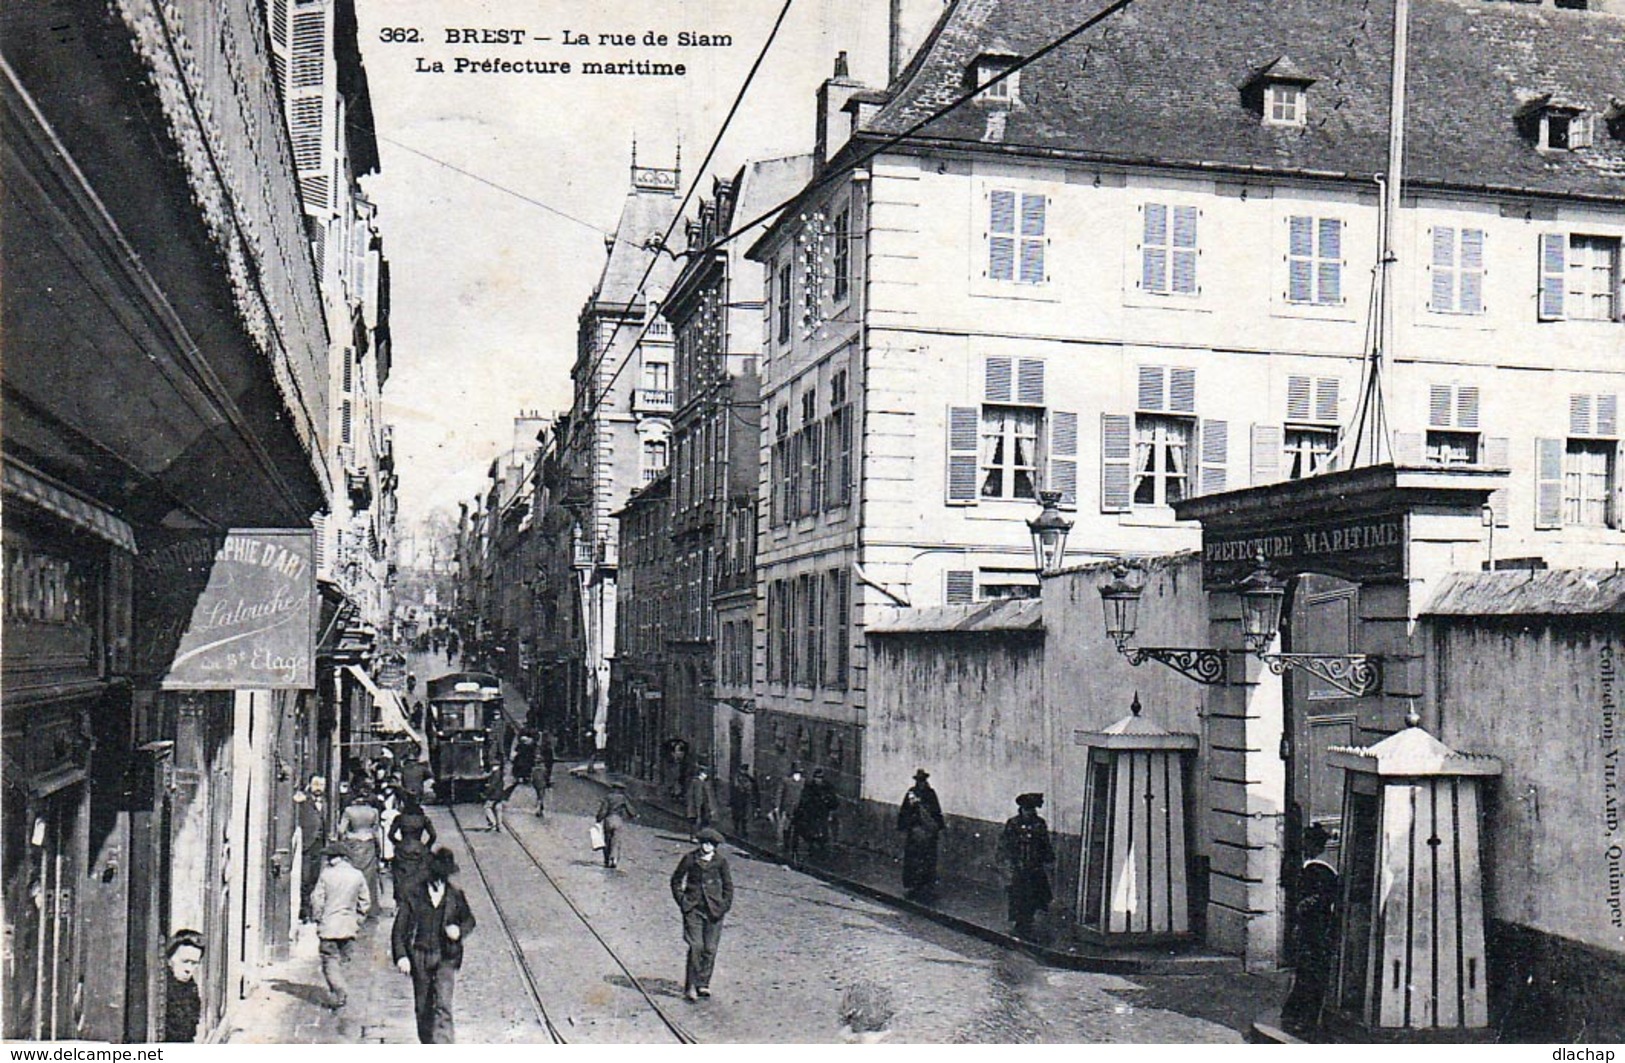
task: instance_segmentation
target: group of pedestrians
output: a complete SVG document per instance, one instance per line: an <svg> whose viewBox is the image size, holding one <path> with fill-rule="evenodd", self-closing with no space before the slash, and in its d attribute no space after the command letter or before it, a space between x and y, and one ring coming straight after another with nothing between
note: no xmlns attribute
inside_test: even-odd
<svg viewBox="0 0 1625 1063"><path fill-rule="evenodd" d="M552 732L527 727L519 729L511 755L506 764L503 757L494 757L482 791L487 832L503 830L503 813L505 804L521 785L530 785L536 798L534 813L538 817L544 817L547 790L552 787L552 777L557 755L557 744Z"/></svg>
<svg viewBox="0 0 1625 1063"><path fill-rule="evenodd" d="M454 1038L452 1007L456 973L462 962L462 940L475 924L463 893L450 881L458 866L451 850L436 846L437 834L421 803L423 775L410 769L416 758L396 769L393 754L351 768L342 807L328 836L325 780L314 776L296 798L298 823L308 852L316 853L316 874L306 860L301 909L302 918L315 924L327 1007L337 1010L347 1007L350 993L346 973L360 932L376 914L394 914L391 941L392 958L402 972L411 977L419 1038L426 1043L450 1043ZM386 905L380 882L382 869L389 870L391 905Z"/></svg>

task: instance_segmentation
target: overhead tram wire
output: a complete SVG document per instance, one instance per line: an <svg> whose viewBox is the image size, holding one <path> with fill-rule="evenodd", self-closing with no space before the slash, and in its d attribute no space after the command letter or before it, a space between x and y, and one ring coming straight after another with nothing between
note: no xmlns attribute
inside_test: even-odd
<svg viewBox="0 0 1625 1063"><path fill-rule="evenodd" d="M723 120L664 234L660 238L660 247L654 248L634 291L641 293L659 259L660 253L665 250L699 184L699 178L705 173L787 16L794 0L784 0L773 25L737 92L728 112ZM572 426L564 450L573 450L581 424L591 420L602 401L648 330L650 321L646 318L627 354L602 389L596 389L586 416ZM622 317L615 325L587 374L587 380L593 379L602 366L624 324Z"/></svg>
<svg viewBox="0 0 1625 1063"><path fill-rule="evenodd" d="M378 134L378 138L419 157L534 206L589 229L599 236L610 235L602 227L574 216L564 211L470 171L382 134Z"/></svg>
<svg viewBox="0 0 1625 1063"><path fill-rule="evenodd" d="M1130 5L1135 0L1113 0L1108 5L1078 25L969 91L957 97L902 130L879 141L839 168L833 168L816 178L801 191L773 206L703 247L690 252L690 256L701 256L713 252L775 217L786 208L813 192L836 181L881 153L905 141L913 139L922 129L981 95L989 88L1004 81ZM590 420L626 365L627 359L622 362L593 400L582 422ZM647 332L650 322L646 320L631 346L634 350ZM572 426L572 440L577 426Z"/></svg>

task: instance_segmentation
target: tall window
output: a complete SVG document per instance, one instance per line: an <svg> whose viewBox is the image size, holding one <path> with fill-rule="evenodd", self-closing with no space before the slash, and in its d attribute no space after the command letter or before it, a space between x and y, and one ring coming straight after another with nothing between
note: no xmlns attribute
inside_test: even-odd
<svg viewBox="0 0 1625 1063"><path fill-rule="evenodd" d="M1138 414L1135 421L1134 505L1167 506L1184 499L1188 493L1189 461L1194 424L1193 419L1187 418Z"/></svg>
<svg viewBox="0 0 1625 1063"><path fill-rule="evenodd" d="M664 440L650 439L643 442L643 482L647 483L653 481L666 469L668 460L668 443Z"/></svg>
<svg viewBox="0 0 1625 1063"><path fill-rule="evenodd" d="M1621 242L1618 237L1554 233L1542 235L1540 240L1541 280L1539 315L1544 320L1563 319L1607 321L1620 319Z"/></svg>
<svg viewBox="0 0 1625 1063"><path fill-rule="evenodd" d="M778 267L775 288L776 314L776 337L779 344L787 343L790 338L791 308L791 267L788 261Z"/></svg>
<svg viewBox="0 0 1625 1063"><path fill-rule="evenodd" d="M1432 229L1431 249L1429 310L1435 313L1480 314L1484 311L1483 294L1485 233L1483 229L1437 226Z"/></svg>
<svg viewBox="0 0 1625 1063"><path fill-rule="evenodd" d="M1335 468L1332 456L1337 444L1338 429L1303 426L1288 426L1284 433L1284 443L1287 479L1299 479Z"/></svg>
<svg viewBox="0 0 1625 1063"><path fill-rule="evenodd" d="M1002 499L1037 498L1038 444L1042 418L1042 410L1016 407L984 406L981 421L981 476L980 493L983 498Z"/></svg>
<svg viewBox="0 0 1625 1063"><path fill-rule="evenodd" d="M1448 466L1480 463L1479 388L1469 385L1431 385L1429 392L1429 416L1425 455L1427 463Z"/></svg>
<svg viewBox="0 0 1625 1063"><path fill-rule="evenodd" d="M847 504L850 497L852 472L853 424L852 409L848 400L847 371L841 370L832 374L829 389L830 412L826 418L823 439L826 469L824 476L825 495L823 504L827 509Z"/></svg>
<svg viewBox="0 0 1625 1063"><path fill-rule="evenodd" d="M1197 293L1197 230L1199 213L1197 207L1147 203L1143 207L1142 272L1141 284L1144 291L1155 293L1193 295Z"/></svg>
<svg viewBox="0 0 1625 1063"><path fill-rule="evenodd" d="M851 208L848 206L839 211L834 218L833 233L834 245L832 259L832 295L834 302L838 304L846 300L849 294L851 282Z"/></svg>
<svg viewBox="0 0 1625 1063"><path fill-rule="evenodd" d="M1616 499L1619 487L1619 426L1617 393L1571 395L1569 405L1569 434L1567 439L1537 439L1537 483L1536 528L1555 528L1565 526L1600 527L1621 527L1621 517Z"/></svg>
<svg viewBox="0 0 1625 1063"><path fill-rule="evenodd" d="M1046 199L1043 195L996 189L990 191L988 200L989 218L986 236L988 257L987 276L994 281L1011 281L1024 284L1039 284L1045 280L1045 251Z"/></svg>
<svg viewBox="0 0 1625 1063"><path fill-rule="evenodd" d="M1287 299L1290 303L1313 305L1340 305L1343 301L1341 278L1343 267L1341 243L1343 223L1340 219L1295 215L1289 218L1288 249L1288 279Z"/></svg>

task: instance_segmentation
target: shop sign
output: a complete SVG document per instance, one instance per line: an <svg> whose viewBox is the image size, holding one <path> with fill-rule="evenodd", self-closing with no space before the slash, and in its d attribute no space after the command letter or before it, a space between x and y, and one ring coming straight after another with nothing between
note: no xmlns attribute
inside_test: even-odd
<svg viewBox="0 0 1625 1063"><path fill-rule="evenodd" d="M313 689L318 602L313 563L313 533L308 530L234 530L223 535L174 534L144 540L136 562L137 672L170 689Z"/></svg>
<svg viewBox="0 0 1625 1063"><path fill-rule="evenodd" d="M1315 572L1355 581L1403 577L1405 554L1405 518L1401 513L1309 522L1284 521L1266 528L1216 531L1203 528L1203 574L1205 586L1212 590L1233 586L1251 572L1261 552L1278 576Z"/></svg>

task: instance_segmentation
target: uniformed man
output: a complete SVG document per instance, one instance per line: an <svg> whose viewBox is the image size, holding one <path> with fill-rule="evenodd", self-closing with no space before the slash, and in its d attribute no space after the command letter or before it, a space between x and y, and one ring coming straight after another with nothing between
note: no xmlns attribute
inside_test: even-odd
<svg viewBox="0 0 1625 1063"><path fill-rule="evenodd" d="M1031 941L1035 935L1034 918L1040 911L1046 911L1052 899L1049 871L1055 860L1047 823L1038 813L1044 799L1040 793L1025 793L1017 797L1018 814L1006 821L999 845L1000 858L1008 872L1008 914L1016 936Z"/></svg>

